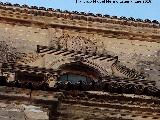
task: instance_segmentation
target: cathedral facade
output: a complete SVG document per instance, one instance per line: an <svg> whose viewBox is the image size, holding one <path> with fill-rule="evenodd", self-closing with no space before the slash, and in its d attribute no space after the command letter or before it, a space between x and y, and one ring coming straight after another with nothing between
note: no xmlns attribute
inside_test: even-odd
<svg viewBox="0 0 160 120"><path fill-rule="evenodd" d="M146 118L159 119L159 98L160 92L159 88L160 74L160 23L155 20L151 21L147 19L145 20L130 18L96 14L73 11L73 12L57 10L50 8L22 5L6 3L0 3L0 47L1 79L0 85L10 87L14 87L35 90L52 91L56 92L65 90L64 95L64 100L62 100L62 113L64 109L68 110L68 118L76 119L76 116L82 117L82 116L86 111L82 106L89 106L87 109L92 111L91 114L85 113L84 119L93 119L93 110L91 106L100 108L103 107L107 108L110 112L105 115L100 114L99 111L94 111L99 115L95 115L95 120L102 115L101 119L144 119ZM109 113L116 113L116 108L122 113L123 109L127 115L120 114L120 118ZM155 111L149 107L151 106L144 107L144 100L146 103L154 102ZM126 113L132 109L137 112L135 117L132 112L130 113ZM75 105L79 104L81 109L75 108ZM67 109L75 109L75 113L73 116L73 111ZM112 103L108 103L113 99L117 100ZM156 97L153 101L149 96ZM137 101L139 101L138 106L134 107ZM132 98L128 95L138 95ZM138 115L138 112L144 113L144 115ZM151 116L149 116L144 112L149 112ZM123 106L124 101L128 104ZM129 102L133 102L133 104L129 105ZM118 107L117 103L121 102ZM139 111L135 109L139 107ZM78 114L78 110L82 111ZM105 109L102 113L106 113ZM143 99L142 95L146 96ZM113 103L116 103L115 107Z"/></svg>

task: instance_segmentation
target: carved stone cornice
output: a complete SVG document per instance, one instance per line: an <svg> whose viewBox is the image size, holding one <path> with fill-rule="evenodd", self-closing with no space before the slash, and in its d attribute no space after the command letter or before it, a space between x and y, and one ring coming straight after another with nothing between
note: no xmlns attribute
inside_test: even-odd
<svg viewBox="0 0 160 120"><path fill-rule="evenodd" d="M59 12L55 10L50 11L49 9L49 11L45 10L39 10L35 8L36 9L30 9L30 7L26 8L21 7L23 6L16 7L18 6L14 6L0 5L0 9L2 9L6 11L6 10L10 10L14 12L26 13L32 15L41 16L50 17L54 17L67 19L76 20L80 20L93 22L106 23L118 24L131 26L140 27L148 27L159 28L160 26L160 24L159 23L149 22L137 21L128 19L125 17L127 19L123 19L123 16L121 19L115 18L113 17L115 16L109 17L105 17L101 15L102 16L95 16L84 14L86 15L81 14L77 14L72 12L67 11L69 12ZM133 17L132 19L134 19Z"/></svg>
<svg viewBox="0 0 160 120"><path fill-rule="evenodd" d="M45 29L50 28L58 28L79 31L84 31L87 33L93 33L97 32L105 37L111 37L121 39L140 40L145 41L156 42L160 43L160 29L158 28L152 28L152 25L147 23L142 23L130 21L119 20L115 19L105 18L91 17L94 19L103 19L101 22L92 20L90 21L88 17L87 20L88 21L81 19L88 16L86 16L73 14L67 13L53 12L40 10L36 10L24 8L15 7L7 6L0 6L0 18L4 23L16 25L31 26L35 26L40 27ZM79 16L78 20L77 16Z"/></svg>

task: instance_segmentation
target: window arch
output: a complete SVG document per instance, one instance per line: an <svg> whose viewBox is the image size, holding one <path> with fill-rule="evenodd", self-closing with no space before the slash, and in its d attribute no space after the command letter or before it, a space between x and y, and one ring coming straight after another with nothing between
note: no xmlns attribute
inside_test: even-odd
<svg viewBox="0 0 160 120"><path fill-rule="evenodd" d="M61 71L60 80L63 81L69 81L73 83L75 83L79 81L85 82L86 83L90 82L94 80L95 81L100 80L101 78L99 71L89 66L82 63L67 63L69 64L65 64L59 67L59 68Z"/></svg>

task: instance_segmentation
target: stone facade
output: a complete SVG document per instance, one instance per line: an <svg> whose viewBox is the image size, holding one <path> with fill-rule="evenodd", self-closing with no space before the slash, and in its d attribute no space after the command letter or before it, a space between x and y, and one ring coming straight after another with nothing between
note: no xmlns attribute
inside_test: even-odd
<svg viewBox="0 0 160 120"><path fill-rule="evenodd" d="M31 8L22 6L2 5L0 4L0 63L15 63L19 65L13 70L17 76L17 72L26 73L32 77L31 75L42 75L49 77L47 81L41 81L41 85L36 81L22 80L20 85L17 80L8 79L7 83L0 82L1 85L7 85L4 87L0 87L0 94L1 98L0 107L0 119L7 120L15 119L18 120L44 120L67 119L71 120L90 119L137 119L141 120L146 119L160 119L159 98L159 90L155 86L155 80L156 82L156 86L160 87L160 24L155 21L153 22L143 22L139 20L117 18L101 16L97 16L72 13L53 10L38 9L33 6ZM64 85L59 84L62 89L64 89L63 94L62 106L59 106L61 100L57 98L56 93L58 92L36 91L32 90L31 86L38 89L34 83L40 86L46 82L51 87L55 87L58 77L68 71L74 73L100 80L101 82L97 84L88 85L88 87L77 84L77 88L83 88L87 90L100 90L99 92L95 91L68 91L75 87L70 84ZM28 89L15 88L11 87L13 84L17 87L28 87ZM43 90L54 90L43 87ZM55 109L58 110L58 115L55 115ZM2 65L2 71L3 73L3 64ZM150 95L155 96L157 97L151 97ZM107 90L111 93L106 92ZM111 76L111 78L106 77Z"/></svg>
<svg viewBox="0 0 160 120"><path fill-rule="evenodd" d="M65 14L62 14L62 16L57 17L57 12L52 17L44 16L40 14L37 16L31 13L26 13L22 15L29 15L28 19L25 19L22 17L18 18L15 16L16 12L8 9L5 13L1 14L2 19L3 23L0 24L1 41L5 41L7 45L16 49L16 53L18 51L24 54L25 53L35 54L37 44L42 45L57 45L56 41L59 40L63 41L63 40L67 39L67 36L74 40L83 40L87 39L93 43L97 47L99 52L103 53L106 52L112 55L117 55L122 63L130 68L133 68L141 72L145 73L148 79L155 80L159 83L159 52L160 48L159 39L159 28L148 27L149 23L144 23L128 22L125 24L120 24L125 20L120 20L105 18L106 22L96 22L86 21L82 19L78 20L70 19L63 18ZM1 11L2 12L6 8L2 8ZM24 20L27 22L24 24L23 25ZM28 23L30 20L33 23ZM87 46L90 47L89 43ZM37 22L42 24L35 23ZM133 25L137 24L137 26Z"/></svg>

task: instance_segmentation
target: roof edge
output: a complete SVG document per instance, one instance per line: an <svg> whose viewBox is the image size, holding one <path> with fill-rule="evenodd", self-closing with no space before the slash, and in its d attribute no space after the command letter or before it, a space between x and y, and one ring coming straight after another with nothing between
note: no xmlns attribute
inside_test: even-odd
<svg viewBox="0 0 160 120"><path fill-rule="evenodd" d="M0 2L0 5L6 7L4 6L9 7L15 7L22 8L26 9L24 8L31 10L36 11L38 10L48 12L52 12L56 13L55 12L59 14L59 13L64 14L75 15L80 16L82 17L78 18L79 20L94 21L102 23L106 20L104 19L111 19L116 21L117 20L124 22L126 23L123 25L130 25L128 26L133 25L129 23L131 22L135 23L146 24L141 26L143 27L147 27L160 28L160 22L156 20L145 19L145 20L138 18L136 19L132 17L126 18L128 17L120 16L122 17L115 16L111 16L106 14L104 15L100 14L96 13L98 14L89 13L74 11L71 12L71 11L58 9L49 8L33 6L25 5L27 4L22 5L15 3L17 4L12 4L8 2L2 3L4 2ZM91 17L90 18L90 19L87 18Z"/></svg>

